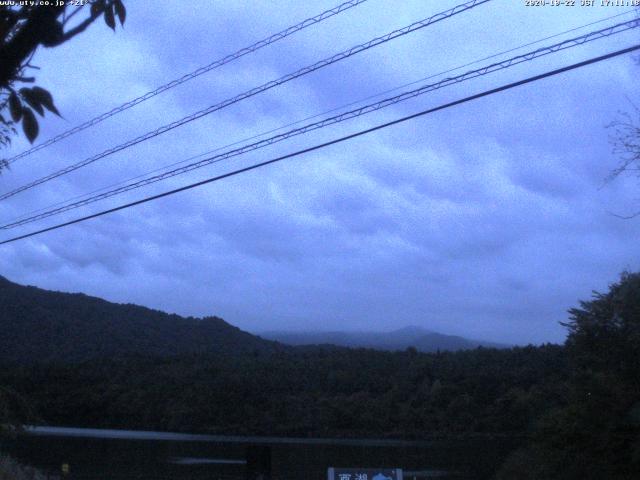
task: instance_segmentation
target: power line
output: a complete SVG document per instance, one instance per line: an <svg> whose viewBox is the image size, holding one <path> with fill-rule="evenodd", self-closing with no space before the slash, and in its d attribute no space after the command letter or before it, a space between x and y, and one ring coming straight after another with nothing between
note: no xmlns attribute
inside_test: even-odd
<svg viewBox="0 0 640 480"><path fill-rule="evenodd" d="M563 35L619 17L634 14L631 10L622 13L610 16L542 38L466 63L435 74L430 75L360 99L289 123L233 142L184 159L111 184L52 204L48 206L35 209L12 218L11 223L19 221L27 217L82 198L89 197L99 192L139 179L143 177L211 154L264 136L284 129L343 109L386 94L450 73L475 64L501 56L544 41L559 37ZM0 227L7 228L8 224Z"/></svg>
<svg viewBox="0 0 640 480"><path fill-rule="evenodd" d="M6 244L58 229L112 213L198 187L278 162L349 140L358 137L435 112L449 108L533 82L593 64L635 51L640 50L640 44L580 62L514 82L451 102L388 122L345 136L291 153L230 172L132 202L56 225L5 240L0 241L0 245Z"/></svg>
<svg viewBox="0 0 640 480"><path fill-rule="evenodd" d="M492 0L472 0L387 34L351 48L289 74L255 88L229 99L211 106L121 144L104 151L96 155L29 183L11 191L0 195L0 200L6 199L31 188L64 175L95 162L110 155L162 134L243 100L317 70L372 48L431 25L488 2Z"/></svg>
<svg viewBox="0 0 640 480"><path fill-rule="evenodd" d="M305 133L367 114L427 93L448 86L501 70L551 54L581 45L591 41L609 37L640 26L640 20L631 20L607 28L592 32L498 62L470 71L458 76L446 78L437 82L376 102L295 129L192 163L188 165L140 180L106 192L31 216L14 221L0 226L4 230L14 228L81 207L113 196L167 179L215 163L256 150Z"/></svg>
<svg viewBox="0 0 640 480"><path fill-rule="evenodd" d="M9 164L29 155L81 131L96 125L109 118L168 90L233 61L287 37L295 33L363 3L368 0L350 0L317 15L306 19L299 23L226 56L169 82L159 87L110 110L77 126L47 140L19 154L6 160Z"/></svg>

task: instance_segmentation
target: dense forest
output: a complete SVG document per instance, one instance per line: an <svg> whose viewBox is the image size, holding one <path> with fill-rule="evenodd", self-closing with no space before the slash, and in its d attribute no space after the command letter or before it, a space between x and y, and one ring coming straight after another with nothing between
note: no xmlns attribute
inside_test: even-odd
<svg viewBox="0 0 640 480"><path fill-rule="evenodd" d="M200 351L160 356L147 352L73 361L29 361L3 360L0 369L0 411L4 422L162 430L194 432L301 436L422 438L468 435L510 435L521 438L525 446L514 452L497 475L501 479L635 479L640 471L640 274L624 274L608 293L598 294L569 312L567 344L494 349L484 348L455 352L421 353L411 347L399 353L325 346L288 348L266 342L259 348Z"/></svg>
<svg viewBox="0 0 640 480"><path fill-rule="evenodd" d="M521 433L527 431L534 418L550 406L561 405L563 393L556 386L565 384L567 376L566 360L561 346L515 348L506 352L486 349L456 353L420 354L413 350L400 353L388 353L371 350L313 349L303 352L258 353L248 356L194 356L170 358L132 357L120 360L83 362L75 365L5 367L0 374L0 381L31 401L34 408L48 424L65 425L156 429L173 431L306 436L337 436L418 438L435 434L490 433Z"/></svg>

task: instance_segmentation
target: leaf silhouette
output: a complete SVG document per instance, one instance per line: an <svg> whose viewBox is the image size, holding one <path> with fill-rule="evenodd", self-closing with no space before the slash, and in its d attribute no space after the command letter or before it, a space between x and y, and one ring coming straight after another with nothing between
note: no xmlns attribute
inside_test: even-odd
<svg viewBox="0 0 640 480"><path fill-rule="evenodd" d="M115 11L120 21L121 25L123 25L125 21L126 17L126 9L124 5L121 0L114 0L114 5Z"/></svg>
<svg viewBox="0 0 640 480"><path fill-rule="evenodd" d="M40 102L38 97L34 94L32 90L28 88L21 88L19 91L25 101L42 116L44 115L44 110Z"/></svg>
<svg viewBox="0 0 640 480"><path fill-rule="evenodd" d="M9 97L9 104L11 116L14 122L19 122L22 116L22 108L21 103L18 97L15 92L12 92Z"/></svg>
<svg viewBox="0 0 640 480"><path fill-rule="evenodd" d="M107 7L104 12L104 16L105 22L111 29L115 31L115 20L113 6L112 7L112 8Z"/></svg>
<svg viewBox="0 0 640 480"><path fill-rule="evenodd" d="M52 95L46 89L36 86L31 89L33 94L33 95L39 102L42 105L50 111L59 116L61 116L54 104Z"/></svg>
<svg viewBox="0 0 640 480"><path fill-rule="evenodd" d="M30 143L33 143L39 132L39 127L36 118L31 109L24 107L22 111L22 124L23 130L28 139Z"/></svg>

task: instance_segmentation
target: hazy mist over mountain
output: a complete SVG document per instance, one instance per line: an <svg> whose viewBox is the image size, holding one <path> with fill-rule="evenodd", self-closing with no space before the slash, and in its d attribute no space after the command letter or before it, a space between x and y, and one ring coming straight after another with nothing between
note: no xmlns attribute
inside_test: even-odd
<svg viewBox="0 0 640 480"><path fill-rule="evenodd" d="M507 348L509 345L470 339L459 336L448 335L432 331L419 326L414 325L387 332L381 331L302 331L298 332L288 331L267 331L258 333L261 337L291 345L308 345L329 344L348 347L357 347L372 348L384 350L402 350L412 346L421 352L453 351L477 348L478 347Z"/></svg>

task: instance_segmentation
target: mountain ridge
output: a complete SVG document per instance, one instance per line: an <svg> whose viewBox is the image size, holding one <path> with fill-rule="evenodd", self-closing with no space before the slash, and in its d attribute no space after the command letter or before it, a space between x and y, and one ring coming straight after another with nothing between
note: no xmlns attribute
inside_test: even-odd
<svg viewBox="0 0 640 480"><path fill-rule="evenodd" d="M472 340L458 336L441 334L415 325L406 326L391 332L353 331L315 332L290 332L275 330L254 334L242 330L215 316L199 318L187 317L129 303L116 303L82 293L68 293L20 285L0 275L0 361L12 363L75 363L98 358L115 358L134 355L147 355L161 357L197 354L217 354L232 355L262 352L269 352L300 348L307 350L315 345L332 346L336 348L367 348L392 351L413 347L423 352L467 350L479 347L506 348L508 345Z"/></svg>
<svg viewBox="0 0 640 480"><path fill-rule="evenodd" d="M372 348L382 350L402 350L413 347L422 352L453 351L473 349L478 347L495 348L509 348L510 345L471 339L461 336L442 334L414 324L390 331L350 331L346 330L324 331L297 331L275 330L265 331L257 333L260 337L286 344L295 346L312 345L333 345L354 348Z"/></svg>
<svg viewBox="0 0 640 480"><path fill-rule="evenodd" d="M271 341L262 339L240 329L215 316L199 318L180 316L129 303L120 304L80 293L69 293L46 290L37 287L20 285L0 276L0 360L18 363L47 362L78 362L98 358L109 358L138 354L167 357L188 354L231 354L278 350L285 347Z"/></svg>

